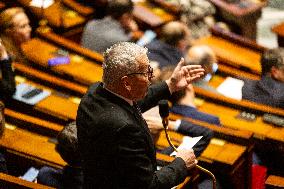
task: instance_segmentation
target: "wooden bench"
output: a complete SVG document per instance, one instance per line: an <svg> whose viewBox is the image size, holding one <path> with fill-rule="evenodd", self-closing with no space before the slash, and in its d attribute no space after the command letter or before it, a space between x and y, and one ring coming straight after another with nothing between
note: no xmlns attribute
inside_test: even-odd
<svg viewBox="0 0 284 189"><path fill-rule="evenodd" d="M74 7L78 7L78 6L77 2L76 4L72 1L64 1L64 3L58 2L60 1L55 1L52 5L45 9L36 7L30 6L30 2L33 0L17 0L23 7L27 7L31 13L35 15L38 19L43 19L43 18L47 20L49 25L53 27L56 30L65 32L75 28L81 28L81 31L84 25L88 19L84 16L77 12L78 10L82 10L81 6L75 10ZM86 12L86 9L80 12ZM66 3L69 6L65 6ZM90 15L89 11L87 11Z"/></svg>
<svg viewBox="0 0 284 189"><path fill-rule="evenodd" d="M6 158L9 170L12 169L21 169L22 166L26 168L30 166L28 162L32 162L32 166L37 165L36 167L41 167L42 165L46 165L51 166L55 168L61 168L66 164L55 150L55 144L52 139L46 136L41 135L30 132L19 128L13 125L6 124L6 129L3 136L0 141L0 146L6 150Z"/></svg>
<svg viewBox="0 0 284 189"><path fill-rule="evenodd" d="M283 189L284 187L284 178L279 176L273 175L269 175L265 183L265 185L266 189Z"/></svg>
<svg viewBox="0 0 284 189"><path fill-rule="evenodd" d="M14 62L13 66L15 69L16 74L20 75L29 79L37 83L42 83L43 81L46 86L47 86L63 92L66 93L81 97L86 93L87 89L87 87L58 77L48 74L44 72L23 64Z"/></svg>
<svg viewBox="0 0 284 189"><path fill-rule="evenodd" d="M224 96L221 94L217 94L210 91L208 91L199 87L194 87L194 89L197 95L207 99L208 100L214 101L216 103L222 103L220 104L231 106L237 109L242 109L240 110L248 111L259 114L267 113L276 114L274 115L284 116L284 111L283 109L270 106L262 104L249 101L244 99L242 100L237 100ZM219 74L218 75L214 75L212 79L210 80L209 85L215 88L216 88L227 78Z"/></svg>
<svg viewBox="0 0 284 189"><path fill-rule="evenodd" d="M21 160L15 165L27 167L30 163L28 162L32 161L32 165L38 167L43 166L41 165L46 165L61 169L66 163L62 160L60 156L55 150L55 143L51 141L51 138L41 135L36 134L19 128L14 125L6 124L6 129L3 137L0 141L0 146L6 149L8 157L13 157L8 159L8 165L15 164L14 160ZM171 160L164 155L158 156L157 154L157 158L162 161L166 161L168 162ZM192 180L187 178L184 183L180 184L178 188L182 188L186 184ZM0 182L1 184L1 177Z"/></svg>
<svg viewBox="0 0 284 189"><path fill-rule="evenodd" d="M42 119L29 115L16 111L6 108L5 109L5 121L10 124L15 125L23 129L35 132L42 135L52 137L56 137L59 132L63 129L63 125L58 124L53 122Z"/></svg>
<svg viewBox="0 0 284 189"><path fill-rule="evenodd" d="M2 173L0 173L0 188L11 189L53 189L53 187L50 187L43 185L31 182L23 180L23 179L10 175Z"/></svg>
<svg viewBox="0 0 284 189"><path fill-rule="evenodd" d="M206 37L199 39L194 42L194 44L199 45L207 45L213 49L217 56L218 62L229 65L236 68L254 73L259 75L261 71L260 60L260 53L246 47L243 47L223 38L216 36L212 36Z"/></svg>
<svg viewBox="0 0 284 189"><path fill-rule="evenodd" d="M30 61L34 63L38 68L45 70L58 75L69 80L75 81L84 85L88 85L93 82L100 81L102 77L102 72L101 65L91 61L77 54L69 53L70 60L69 64L54 66L48 66L48 60L52 58L56 57L56 52L63 47L61 47L47 42L38 38L33 38L33 39L24 44L22 47L24 53Z"/></svg>
<svg viewBox="0 0 284 189"><path fill-rule="evenodd" d="M207 148L206 148L198 159L201 166L203 166L211 171L215 174L220 176L227 179L235 188L251 188L251 173L250 169L252 162L251 156L250 147L248 147L232 143L221 139L213 138ZM182 141L182 135L174 132L168 132L175 146L179 145ZM159 148L160 147L164 148L169 146L164 133L162 132L156 144Z"/></svg>
<svg viewBox="0 0 284 189"><path fill-rule="evenodd" d="M33 86L37 88L42 89L49 91L51 94L34 105L27 104L23 102L14 99L9 102L6 107L12 110L21 112L51 121L61 124L65 124L76 119L77 110L80 102L80 98L70 96L56 91L51 88L46 87L28 80L25 78L18 76L16 76L17 83L25 83Z"/></svg>
<svg viewBox="0 0 284 189"><path fill-rule="evenodd" d="M168 12L164 9L154 4L149 1L144 1L146 2L141 2L135 3L134 9L133 12L134 18L142 25L146 28L149 28L154 29L168 22L176 20L176 16Z"/></svg>

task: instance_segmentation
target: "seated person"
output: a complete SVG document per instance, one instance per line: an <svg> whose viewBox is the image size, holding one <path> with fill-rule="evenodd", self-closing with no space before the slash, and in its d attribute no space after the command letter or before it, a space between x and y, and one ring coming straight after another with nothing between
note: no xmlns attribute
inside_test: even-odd
<svg viewBox="0 0 284 189"><path fill-rule="evenodd" d="M215 53L214 52L209 46L203 45L193 45L189 50L186 57L188 60L186 61L190 64L194 64L201 65L204 69L205 70L204 74L200 80L193 82L193 86L196 86L204 89L209 91L217 93L217 90L209 85L208 86L208 81L211 79L213 74L217 71L218 67Z"/></svg>
<svg viewBox="0 0 284 189"><path fill-rule="evenodd" d="M14 80L15 75L12 69L11 62L11 58L9 58L9 57L6 50L1 41L1 38L0 41L0 71L1 75L0 84L0 100L6 101L10 98L11 98L13 94L14 94L16 89L15 85L15 78Z"/></svg>
<svg viewBox="0 0 284 189"><path fill-rule="evenodd" d="M262 76L260 80L245 80L244 85L242 89L242 99L250 100L251 101L268 105L280 108L284 108L284 49L281 48L274 49L268 50L263 53L261 57L261 65L262 73L261 71Z"/></svg>
<svg viewBox="0 0 284 189"><path fill-rule="evenodd" d="M5 128L5 123L4 112L4 108L5 108L4 104L0 101L0 139L3 136ZM0 172L4 173L8 173L7 169L6 162L4 155L5 150L4 149L0 149Z"/></svg>
<svg viewBox="0 0 284 189"><path fill-rule="evenodd" d="M197 39L201 37L205 37L209 35L210 35L210 33L209 29L215 24L215 20L213 16L214 15L216 10L215 9L214 5L208 0L190 0L186 1L180 0L179 1L181 4L182 8L181 15L181 21L187 24L190 29L191 29L192 33L192 37L193 39Z"/></svg>
<svg viewBox="0 0 284 189"><path fill-rule="evenodd" d="M132 0L113 0L108 2L107 9L108 16L106 16L102 19L92 20L87 23L84 29L82 36L81 45L86 48L90 49L97 52L102 53L108 48L112 45L118 42L131 41L133 33L134 32L138 31L138 27L132 16L132 12L134 7Z"/></svg>
<svg viewBox="0 0 284 189"><path fill-rule="evenodd" d="M161 31L160 38L159 40L155 40L151 42L147 45L145 46L148 48L149 54L148 54L150 61L158 62L160 68L171 65L175 65L184 55L185 54L190 43L190 32L186 25L182 23L177 21L173 21L168 23L163 26Z"/></svg>
<svg viewBox="0 0 284 189"><path fill-rule="evenodd" d="M0 13L0 32L1 30L0 36L2 40L2 42L6 49L9 55L12 59L13 60L23 63L27 63L27 61L20 48L22 43L27 41L30 40L31 34L31 28L29 24L29 20L23 9L18 7L12 7L14 8L9 8L5 10Z"/></svg>
<svg viewBox="0 0 284 189"><path fill-rule="evenodd" d="M187 85L189 86L184 89L173 93L169 99L169 100L172 104L172 106L170 110L172 113L178 114L198 120L217 125L221 125L219 118L213 115L205 113L198 111L195 105L194 101L195 95L194 90L192 85ZM161 72L161 79L168 78L169 74L170 76L174 69L174 67L165 67Z"/></svg>
<svg viewBox="0 0 284 189"><path fill-rule="evenodd" d="M58 143L56 146L56 150L67 164L62 170L57 170L53 168L49 167L44 167L40 169L37 179L38 183L58 188L64 188L81 189L83 185L83 173L81 167L81 158L78 149L77 130L75 122L73 122L68 125L64 127L57 137Z"/></svg>

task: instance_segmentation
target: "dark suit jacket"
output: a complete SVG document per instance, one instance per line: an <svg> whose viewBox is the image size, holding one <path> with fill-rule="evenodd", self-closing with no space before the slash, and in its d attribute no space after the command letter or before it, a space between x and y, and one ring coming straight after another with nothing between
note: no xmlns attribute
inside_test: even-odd
<svg viewBox="0 0 284 189"><path fill-rule="evenodd" d="M180 158L176 158L170 165L163 167L160 171L156 171L156 154L153 142L146 123L135 109L122 99L104 89L101 84L96 84L91 86L88 92L82 99L77 114L77 122L79 148L81 152L83 161L84 188L130 188L128 189L139 188L143 189L150 188L171 188L184 180L187 174L187 172L184 161ZM146 97L142 101L138 103L142 112L156 105L159 100L166 98L170 95L169 89L165 82L158 85L151 86Z"/></svg>
<svg viewBox="0 0 284 189"><path fill-rule="evenodd" d="M45 185L60 189L82 189L83 187L83 176L82 169L78 168L71 167L67 165L62 169L64 170L59 169L55 169L47 166L42 167L39 171L39 173L37 177L37 182Z"/></svg>
<svg viewBox="0 0 284 189"><path fill-rule="evenodd" d="M164 67L173 65L173 66L177 65L177 64L183 56L183 54L179 49L175 47L165 43L159 40L155 40L146 45L146 48L147 46L149 52L148 56L151 61L155 61L159 63L159 67L162 68Z"/></svg>
<svg viewBox="0 0 284 189"><path fill-rule="evenodd" d="M246 80L244 81L244 85L242 89L242 98L248 100L258 103L266 104L267 105L282 108L284 108L284 83L275 80L268 76L265 76L261 78L262 79L257 81L251 80Z"/></svg>
<svg viewBox="0 0 284 189"><path fill-rule="evenodd" d="M198 111L196 108L189 106L184 105L174 104L171 109L170 111L177 114L183 115L183 116L198 120L206 122L211 124L220 125L220 119L216 116L202 112Z"/></svg>
<svg viewBox="0 0 284 189"><path fill-rule="evenodd" d="M15 75L12 69L11 64L11 60L10 58L6 60L1 60L0 63L0 70L2 74L2 79L0 79L0 100L4 100L4 101L11 97L14 93L16 89L15 78L14 80Z"/></svg>

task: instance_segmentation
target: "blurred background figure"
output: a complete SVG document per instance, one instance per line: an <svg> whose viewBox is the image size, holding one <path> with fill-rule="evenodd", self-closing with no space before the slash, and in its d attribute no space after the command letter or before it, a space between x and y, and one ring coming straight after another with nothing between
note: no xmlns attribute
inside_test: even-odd
<svg viewBox="0 0 284 189"><path fill-rule="evenodd" d="M200 80L194 82L193 85L204 89L213 92L217 93L217 90L209 85L208 82L212 77L217 70L218 69L217 60L216 56L214 52L209 46L203 45L195 45L190 48L187 54L186 59L189 64L192 64L201 65L204 69L205 70L204 74Z"/></svg>
<svg viewBox="0 0 284 189"><path fill-rule="evenodd" d="M11 65L11 58L9 57L5 47L4 46L1 41L1 38L0 41L0 71L1 75L0 84L0 100L5 101L6 101L11 98L14 93L15 93L16 87L15 78L14 80L15 75Z"/></svg>
<svg viewBox="0 0 284 189"><path fill-rule="evenodd" d="M192 39L196 39L210 35L210 33L209 28L216 24L215 23L214 15L216 10L214 6L210 1L206 0L179 0L180 5L181 3L182 10L181 17L181 21L187 24L191 31Z"/></svg>
<svg viewBox="0 0 284 189"><path fill-rule="evenodd" d="M9 55L12 59L23 63L27 62L21 50L21 44L31 39L31 32L32 30L29 24L29 20L23 9L18 7L12 7L14 8L9 8L5 10L0 13L0 27L1 31L0 36L2 40L2 42L6 49Z"/></svg>
<svg viewBox="0 0 284 189"><path fill-rule="evenodd" d="M194 101L195 97L194 87L190 84L185 88L179 91L172 93L171 98L170 96L169 100L172 104L172 106L170 110L172 113L179 114L183 116L210 123L210 124L221 125L219 118L213 115L205 113L199 111L196 106ZM171 66L170 67L166 67L161 71L161 75L160 79L163 80L164 78L168 78L172 73L175 67Z"/></svg>
<svg viewBox="0 0 284 189"><path fill-rule="evenodd" d="M190 31L185 24L182 23L178 21L173 21L164 25L161 30L160 38L159 40L155 40L151 42L147 45L145 46L148 48L149 54L148 54L150 61L153 61L158 63L160 68L171 65L174 65L183 57L187 50L190 44Z"/></svg>
<svg viewBox="0 0 284 189"><path fill-rule="evenodd" d="M245 80L244 85L242 89L242 98L248 100L255 102L264 104L275 107L284 108L284 48L277 48L275 49L267 50L262 54L261 59L262 76L260 80Z"/></svg>
<svg viewBox="0 0 284 189"><path fill-rule="evenodd" d="M40 169L37 179L38 183L58 188L64 188L81 189L83 185L83 175L81 167L81 157L78 148L77 130L75 121L64 127L62 131L58 134L57 138L58 142L56 145L56 150L67 164L62 170L57 170L53 168L49 167L44 167Z"/></svg>
<svg viewBox="0 0 284 189"><path fill-rule="evenodd" d="M83 32L82 36L81 45L86 48L88 48L94 51L102 53L109 47L115 43L120 42L131 41L134 32L138 31L138 27L136 23L133 18L132 13L134 6L132 0L113 0L108 2L107 9L107 16L101 19L97 19L89 21L86 25Z"/></svg>

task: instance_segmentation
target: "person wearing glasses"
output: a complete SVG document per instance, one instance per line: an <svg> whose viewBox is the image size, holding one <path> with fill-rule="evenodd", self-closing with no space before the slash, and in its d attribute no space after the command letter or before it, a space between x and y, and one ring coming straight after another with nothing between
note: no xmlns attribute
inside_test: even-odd
<svg viewBox="0 0 284 189"><path fill-rule="evenodd" d="M12 59L13 60L23 63L27 63L27 60L23 54L21 48L21 44L31 39L31 31L32 31L31 27L29 23L29 20L23 9L19 7L12 7L14 8L9 8L5 10L0 13L0 36L2 40L2 42L6 49L9 55Z"/></svg>
<svg viewBox="0 0 284 189"><path fill-rule="evenodd" d="M84 181L84 188L130 188L170 188L180 183L186 178L189 169L193 168L197 162L193 150L180 150L173 162L157 171L156 152L147 124L143 118L141 113L157 105L159 100L168 98L170 94L187 86L188 84L197 79L202 75L204 70L198 65L191 65L185 66L184 60L181 59L171 77L165 81L155 85L149 85L153 76L153 71L149 64L149 60L147 56L147 49L130 42L121 42L112 46L104 52L103 73L103 78L102 82L93 84L81 100L77 113L76 121L78 138L79 150L81 152Z"/></svg>

